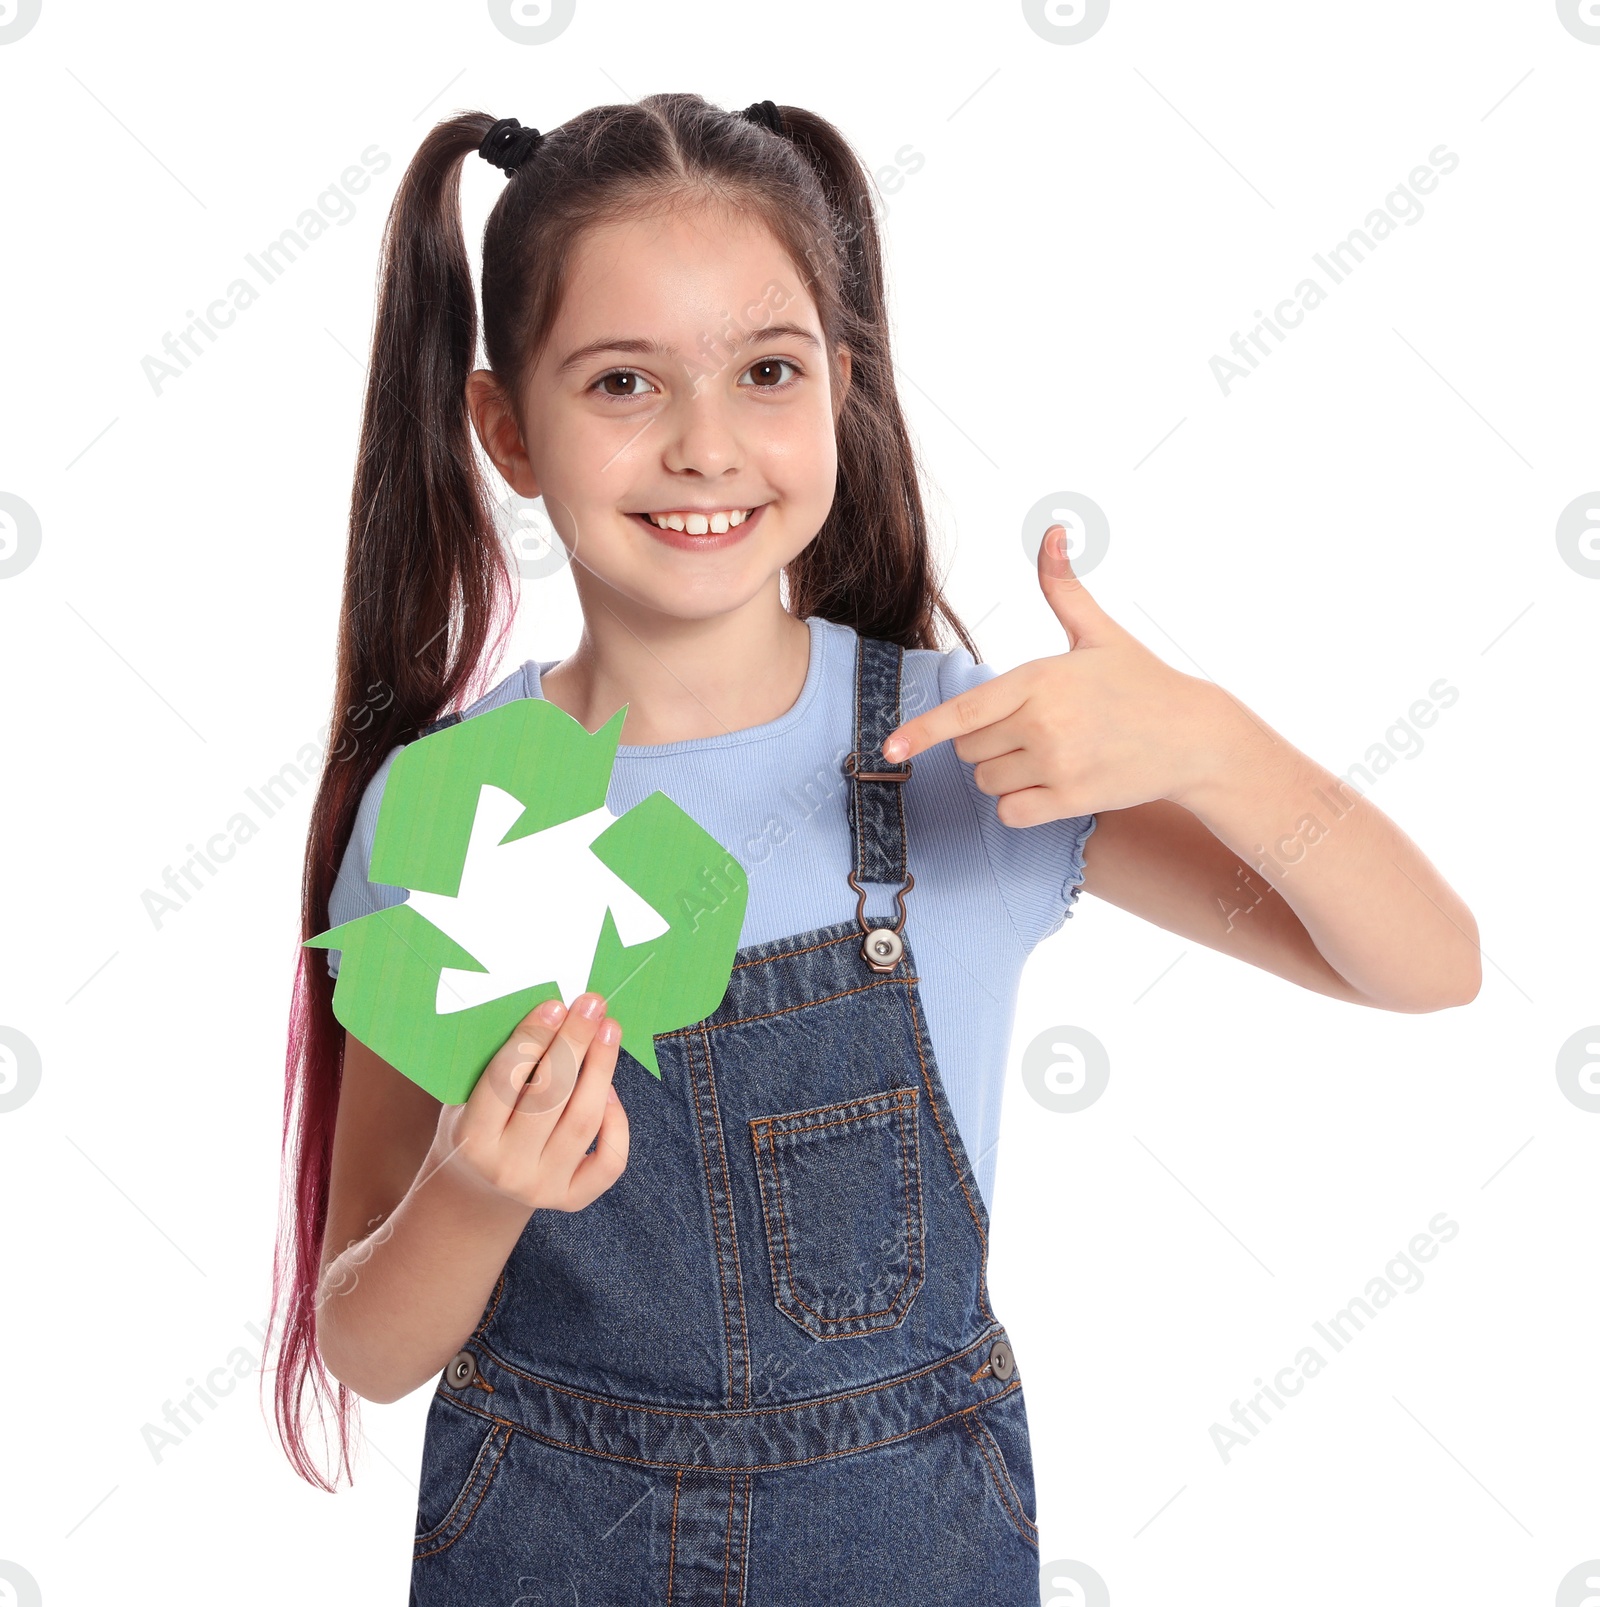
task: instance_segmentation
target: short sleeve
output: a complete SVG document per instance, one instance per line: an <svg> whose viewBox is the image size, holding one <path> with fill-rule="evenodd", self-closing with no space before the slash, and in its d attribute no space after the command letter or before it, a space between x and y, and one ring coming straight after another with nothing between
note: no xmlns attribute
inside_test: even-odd
<svg viewBox="0 0 1600 1607"><path fill-rule="evenodd" d="M368 879L377 819L385 784L395 759L402 750L397 747L386 758L363 793L344 855L329 900L329 926L334 927L405 901L407 894L404 889L373 883ZM326 950L329 973L337 978L341 957L339 949Z"/></svg>
<svg viewBox="0 0 1600 1607"><path fill-rule="evenodd" d="M1061 819L1027 827L1012 827L999 820L997 798L980 790L973 778L973 765L962 763L961 768L975 806L981 835L989 863L1021 943L1028 952L1061 928L1072 914L1085 874L1085 847L1098 822L1094 814ZM939 667L939 694L942 702L996 677L993 665L977 663L966 649L958 646L941 655Z"/></svg>

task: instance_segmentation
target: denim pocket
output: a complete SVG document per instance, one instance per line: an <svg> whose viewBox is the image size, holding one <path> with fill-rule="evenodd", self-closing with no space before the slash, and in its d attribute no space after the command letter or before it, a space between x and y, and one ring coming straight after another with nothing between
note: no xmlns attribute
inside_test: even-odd
<svg viewBox="0 0 1600 1607"><path fill-rule="evenodd" d="M981 1477L1016 1532L1037 1552L1039 1542L1035 1518L1031 1452L1024 1402L1019 1389L1012 1389L981 1407L975 1407L962 1413L962 1421L982 1463Z"/></svg>
<svg viewBox="0 0 1600 1607"><path fill-rule="evenodd" d="M894 1327L903 1320L924 1280L923 1223L918 1142L918 1088L910 1085L804 1111L758 1117L750 1120L776 1307L814 1338L846 1337Z"/></svg>
<svg viewBox="0 0 1600 1607"><path fill-rule="evenodd" d="M485 1419L437 1402L432 1406L426 1438L414 1544L414 1561L443 1552L462 1538L478 1511L509 1444L512 1431L509 1425Z"/></svg>

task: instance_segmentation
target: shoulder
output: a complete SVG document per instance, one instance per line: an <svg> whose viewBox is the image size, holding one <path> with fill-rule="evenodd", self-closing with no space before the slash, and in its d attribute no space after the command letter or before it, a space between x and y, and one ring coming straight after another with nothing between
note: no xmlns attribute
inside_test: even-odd
<svg viewBox="0 0 1600 1607"><path fill-rule="evenodd" d="M966 647L958 644L947 649L910 649L905 653L902 692L903 718L908 720L994 677L998 673L992 665L978 662Z"/></svg>
<svg viewBox="0 0 1600 1607"><path fill-rule="evenodd" d="M430 735L462 721L513 701L539 695L535 689L538 684L538 665L529 659L499 682L491 689L464 709L446 715L423 729L418 736Z"/></svg>
<svg viewBox="0 0 1600 1607"><path fill-rule="evenodd" d="M518 699L537 695L534 690L537 684L537 664L530 660L519 666L486 693L463 709L446 715L418 732L418 739ZM393 764L405 745L401 744L392 749L386 756L364 792L358 820L370 816L369 824L375 820L383 789Z"/></svg>
<svg viewBox="0 0 1600 1607"><path fill-rule="evenodd" d="M947 649L905 649L902 663L901 710L902 720L906 720L998 674L992 665L977 662L968 648L958 644ZM831 647L837 647L832 667L839 678L853 678L855 655L859 634L853 627L824 619L818 621Z"/></svg>

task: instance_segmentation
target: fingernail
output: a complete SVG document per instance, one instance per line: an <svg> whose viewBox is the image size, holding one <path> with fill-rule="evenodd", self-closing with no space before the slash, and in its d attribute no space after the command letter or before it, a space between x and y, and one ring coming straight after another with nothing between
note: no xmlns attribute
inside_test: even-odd
<svg viewBox="0 0 1600 1607"><path fill-rule="evenodd" d="M553 999L547 1001L540 1006L536 1013L537 1019L544 1023L552 1025L559 1022L566 1008L560 999Z"/></svg>
<svg viewBox="0 0 1600 1607"><path fill-rule="evenodd" d="M1054 525L1047 530L1043 543L1043 565L1045 573L1058 577L1065 576L1067 557L1067 534L1063 526Z"/></svg>
<svg viewBox="0 0 1600 1607"><path fill-rule="evenodd" d="M907 744L904 738L895 735L885 740L882 749L885 759L894 762L898 761L906 751Z"/></svg>
<svg viewBox="0 0 1600 1607"><path fill-rule="evenodd" d="M601 1027L598 1035L599 1039L603 1044L610 1045L618 1042L621 1034L620 1024L614 1020L607 1020Z"/></svg>
<svg viewBox="0 0 1600 1607"><path fill-rule="evenodd" d="M599 1019L605 1012L605 1002L602 996L595 994L591 994L586 997L579 1008L582 1015L590 1019Z"/></svg>

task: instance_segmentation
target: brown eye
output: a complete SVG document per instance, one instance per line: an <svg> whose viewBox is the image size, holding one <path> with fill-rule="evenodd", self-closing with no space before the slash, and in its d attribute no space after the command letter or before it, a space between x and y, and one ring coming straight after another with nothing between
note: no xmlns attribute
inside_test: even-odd
<svg viewBox="0 0 1600 1607"><path fill-rule="evenodd" d="M786 368L798 371L795 364L786 359L778 358L760 359L745 372L755 377L753 388L784 388L790 381L783 379L780 371Z"/></svg>
<svg viewBox="0 0 1600 1607"><path fill-rule="evenodd" d="M615 371L601 377L596 383L604 395L618 399L629 399L644 395L649 384L643 376L634 371ZM612 388L614 381L618 388Z"/></svg>

